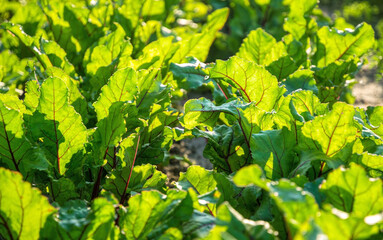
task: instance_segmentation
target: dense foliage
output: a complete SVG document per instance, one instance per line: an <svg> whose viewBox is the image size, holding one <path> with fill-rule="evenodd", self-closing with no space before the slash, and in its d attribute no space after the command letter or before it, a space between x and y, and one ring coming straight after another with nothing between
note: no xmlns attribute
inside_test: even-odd
<svg viewBox="0 0 383 240"><path fill-rule="evenodd" d="M75 1L2 1L0 56L1 77L0 114L0 238L7 239L383 239L383 107L353 108L351 91L354 77L364 62L363 55L375 45L374 29L368 23L361 23L351 30L346 22L334 21L323 15L315 0L295 1L283 0L181 1L177 0ZM187 138L205 138L207 142L203 155L214 165L213 171L191 165L179 178L177 182L169 183L165 174L156 168L169 163L169 151L174 142ZM208 89L210 93L201 98L188 100L182 107L178 106L190 90Z"/></svg>

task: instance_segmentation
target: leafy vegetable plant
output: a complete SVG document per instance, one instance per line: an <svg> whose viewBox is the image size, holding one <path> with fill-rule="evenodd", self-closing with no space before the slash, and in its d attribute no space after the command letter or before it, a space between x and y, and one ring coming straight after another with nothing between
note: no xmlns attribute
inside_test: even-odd
<svg viewBox="0 0 383 240"><path fill-rule="evenodd" d="M383 155L383 107L356 108L352 106L351 81L363 63L363 55L374 45L374 31L368 23L362 23L353 29L336 29L324 16L315 1L234 1L229 5L221 1L170 1L166 0L124 1L42 1L5 2L7 14L2 14L0 54L2 80L0 100L0 234L2 239L337 239L381 239L383 235ZM159 170L168 164L173 143L188 138L206 138L204 155L213 165L213 171L192 164L175 182L169 182L165 173ZM204 97L189 100L182 106L178 105L187 92L206 88L211 92ZM226 43L233 43L227 54L234 55L222 60L214 52ZM256 21L246 27L240 17L241 13Z"/></svg>

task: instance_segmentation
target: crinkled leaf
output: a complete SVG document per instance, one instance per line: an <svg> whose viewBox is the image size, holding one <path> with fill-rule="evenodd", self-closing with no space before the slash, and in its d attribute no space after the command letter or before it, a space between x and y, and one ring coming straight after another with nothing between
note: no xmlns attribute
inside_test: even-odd
<svg viewBox="0 0 383 240"><path fill-rule="evenodd" d="M236 56L242 58L246 59L255 63L262 66L267 66L271 63L277 60L281 57L281 52L279 47L274 47L278 44L274 37L266 32L261 28L257 28L259 29L251 31L248 35L244 40Z"/></svg>
<svg viewBox="0 0 383 240"><path fill-rule="evenodd" d="M323 152L328 156L333 156L339 152L345 147L347 143L352 142L356 137L356 129L353 118L354 114L354 108L351 106L340 102L334 104L332 111L322 116L318 116L313 120L305 123L302 128L302 132L300 136L300 144L302 149L316 149Z"/></svg>
<svg viewBox="0 0 383 240"><path fill-rule="evenodd" d="M115 239L118 234L115 228L115 209L113 205L113 201L110 201L105 198L97 198L92 203L91 207L88 207L86 202L82 200L75 200L69 201L62 205L60 207L57 215L50 218L42 232L42 239L49 239L53 236L58 234L63 239Z"/></svg>
<svg viewBox="0 0 383 240"><path fill-rule="evenodd" d="M273 130L265 131L251 135L252 138L250 143L253 160L253 163L260 165L264 169L267 178L272 179L277 179L288 176L293 169L297 162L293 149L296 143L294 134L285 128L281 130Z"/></svg>
<svg viewBox="0 0 383 240"><path fill-rule="evenodd" d="M227 203L224 203L218 208L217 213L217 218L215 227L211 231L207 238L208 239L255 239L276 239L277 233L273 231L269 223L264 221L255 221L246 219L239 213L234 209Z"/></svg>
<svg viewBox="0 0 383 240"><path fill-rule="evenodd" d="M250 162L250 157L249 150L244 139L243 135L240 131L238 127L234 128L222 125L214 128L212 132L202 132L194 133L199 137L204 137L208 139L208 141L203 153L205 158L209 159L219 171L223 171L227 173L231 173L239 169L243 166L248 162Z"/></svg>
<svg viewBox="0 0 383 240"><path fill-rule="evenodd" d="M129 206L126 213L120 215L119 224L121 228L125 233L127 239L145 239L161 218L168 204L164 201L164 197L159 192L155 191L144 191L140 194L138 194L129 199Z"/></svg>
<svg viewBox="0 0 383 240"><path fill-rule="evenodd" d="M127 166L120 170L113 171L110 177L108 178L104 187L107 190L113 192L117 199L121 199L126 186L127 187L126 194L130 194L131 191L138 192L145 190L156 189L161 191L165 187L166 175L157 170L155 166L149 164L145 164L147 165L135 166L133 169L130 179L129 185L127 186L127 183L131 169L131 167Z"/></svg>
<svg viewBox="0 0 383 240"><path fill-rule="evenodd" d="M360 166L352 164L349 169L339 168L330 173L326 181L322 184L320 189L326 196L325 202L330 203L339 210L350 213L352 216L361 218L381 212L383 203L382 181L379 179L370 179L366 174L365 170Z"/></svg>
<svg viewBox="0 0 383 240"><path fill-rule="evenodd" d="M32 149L31 143L27 139L25 134L24 125L23 114L26 110L21 100L20 100L15 96L7 94L1 94L0 98L0 156L1 162L6 164L9 169L18 171L25 175L27 172L28 168L26 164L29 159Z"/></svg>
<svg viewBox="0 0 383 240"><path fill-rule="evenodd" d="M371 26L366 23L362 23L353 30L348 30L342 31L335 29L331 29L328 27L322 27L317 33L319 40L316 53L314 57L314 63L319 67L324 67L337 60L348 60L353 58L354 56L359 57L372 47L374 43L374 31Z"/></svg>
<svg viewBox="0 0 383 240"><path fill-rule="evenodd" d="M59 174L64 174L67 169L66 165L70 162L73 155L82 149L87 141L87 131L84 125L83 125L81 117L68 102L68 90L64 81L58 78L47 78L41 86L41 95L39 104L37 110L28 123L28 126L31 130L34 141L39 142L40 145L46 153L48 158Z"/></svg>
<svg viewBox="0 0 383 240"><path fill-rule="evenodd" d="M371 177L382 177L383 173L383 156L374 154L371 154L366 152L361 155L354 154L353 157L352 161L364 167L365 169Z"/></svg>
<svg viewBox="0 0 383 240"><path fill-rule="evenodd" d="M178 82L180 87L184 89L196 89L201 86L204 82L205 78L207 75L207 73L205 73L204 68L206 68L206 65L200 62L196 59L194 59L190 62L181 64L173 63L170 64L170 70L173 73L174 77Z"/></svg>
<svg viewBox="0 0 383 240"><path fill-rule="evenodd" d="M115 102L110 106L109 111L109 115L97 123L97 128L93 134L94 138L94 148L93 146L95 156L99 159L94 160L99 164L106 158L108 151L109 147L116 146L121 140L122 135L124 134L126 129L125 124L124 115L126 114L127 106L122 102Z"/></svg>
<svg viewBox="0 0 383 240"><path fill-rule="evenodd" d="M181 190L186 190L191 189L199 195L203 195L212 191L216 188L216 182L212 171L209 171L199 166L190 166L186 172L187 173L180 173L180 177L178 182L176 184L177 188ZM207 204L207 208L212 215L215 211L215 204Z"/></svg>
<svg viewBox="0 0 383 240"><path fill-rule="evenodd" d="M38 82L34 80L33 80L26 82L26 91L24 100L24 104L29 111L34 112L36 109L39 103L40 91L40 86Z"/></svg>
<svg viewBox="0 0 383 240"><path fill-rule="evenodd" d="M106 82L106 80L113 74L115 70L122 68L127 67L129 62L132 51L132 46L130 42L125 39L125 31L120 25L116 23L116 30L99 39L97 44L93 48L89 48L86 53L83 64L86 69L86 71L90 78L90 82L94 90L98 91Z"/></svg>
<svg viewBox="0 0 383 240"><path fill-rule="evenodd" d="M299 89L306 90L310 90L314 92L314 93L318 93L318 88L317 88L313 73L312 71L306 69L304 70L299 70L292 74L288 76L286 80L282 82L285 86L287 90L287 94L289 94Z"/></svg>
<svg viewBox="0 0 383 240"><path fill-rule="evenodd" d="M207 17L207 22L202 28L201 33L193 34L189 37L180 41L180 46L171 61L172 62L180 63L185 61L187 56L193 56L202 62L205 61L208 55L210 47L215 39L217 33L224 25L229 15L229 8L222 8L217 10L216 10Z"/></svg>
<svg viewBox="0 0 383 240"><path fill-rule="evenodd" d="M49 203L46 197L42 196L40 191L34 188L32 188L30 182L23 182L21 174L7 170L3 168L0 168L0 179L1 177L0 186L0 221L1 225L0 230L0 234L6 239L39 239L40 231L43 227L48 216L56 210L49 204Z"/></svg>
<svg viewBox="0 0 383 240"><path fill-rule="evenodd" d="M101 93L97 101L93 105L97 114L97 118L99 121L108 116L110 107L114 102L125 101L133 101L134 97L137 92L137 75L134 69L127 67L129 68L122 69L115 72L106 85L101 89Z"/></svg>
<svg viewBox="0 0 383 240"><path fill-rule="evenodd" d="M245 101L250 102L254 101L258 107L269 112L272 109L282 90L278 86L278 80L266 70L252 62L237 57L233 57L226 61L217 60L216 65L211 69L210 76L212 78L220 78L239 90Z"/></svg>

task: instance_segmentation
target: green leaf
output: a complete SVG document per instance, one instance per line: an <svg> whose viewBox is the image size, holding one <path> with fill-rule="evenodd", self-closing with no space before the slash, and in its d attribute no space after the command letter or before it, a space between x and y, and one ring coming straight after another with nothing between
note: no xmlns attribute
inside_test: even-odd
<svg viewBox="0 0 383 240"><path fill-rule="evenodd" d="M264 181L263 173L262 168L258 165L255 164L253 165L246 166L242 168L234 175L233 180L236 185L241 186L246 186L252 184L253 184L262 188L266 188L266 185ZM253 176L251 178L247 177L249 176Z"/></svg>
<svg viewBox="0 0 383 240"><path fill-rule="evenodd" d="M280 210L283 214L283 219L286 223L287 233L290 237L307 235L312 232L311 225L311 221L316 215L319 209L313 197L308 193L304 191L291 182L286 179L282 179L274 182L265 180L262 176L262 169L256 165L252 165L243 168L237 172L234 177L234 181L237 185L242 186L253 184L262 188L269 193L269 196L273 199ZM251 178L247 176L255 176Z"/></svg>
<svg viewBox="0 0 383 240"><path fill-rule="evenodd" d="M85 125L88 121L88 104L86 100L80 91L80 83L79 81L74 79L67 74L61 69L56 67L51 67L47 69L45 73L50 77L55 77L59 78L64 81L68 89L69 100L69 104L71 104L74 108L82 117L84 123Z"/></svg>
<svg viewBox="0 0 383 240"><path fill-rule="evenodd" d="M370 123L372 126L372 131L378 135L383 138L383 116L382 118L383 112L383 106L378 106L374 107L368 107L366 113L368 114L368 118Z"/></svg>
<svg viewBox="0 0 383 240"><path fill-rule="evenodd" d="M187 129L191 129L198 126L209 127L214 127L219 117L220 113L224 112L235 116L239 114L238 109L247 106L236 101L229 102L219 106L214 105L211 101L205 98L198 99L194 99L190 100L185 103L184 108L185 114L183 118L183 124Z"/></svg>
<svg viewBox="0 0 383 240"><path fill-rule="evenodd" d="M266 111L272 110L276 101L279 97L282 90L283 89L278 87L278 80L266 70L252 62L236 57L232 57L227 61L217 60L216 65L211 69L210 76L212 78L222 79L239 90L245 101L250 102L254 101L258 107Z"/></svg>
<svg viewBox="0 0 383 240"><path fill-rule="evenodd" d="M299 89L306 90L310 90L317 94L318 93L318 89L316 85L316 82L314 78L314 73L311 71L306 69L304 70L299 70L292 74L288 76L286 80L283 83L287 90L287 94L289 94Z"/></svg>
<svg viewBox="0 0 383 240"><path fill-rule="evenodd" d="M73 66L66 58L66 53L57 43L53 41L49 41L42 38L32 37L25 33L20 25L16 25L9 23L3 23L1 26L11 32L17 37L34 53L36 57L43 66L46 69L53 66L61 68L68 74L72 75L76 72Z"/></svg>
<svg viewBox="0 0 383 240"><path fill-rule="evenodd" d="M127 110L127 106L122 102L114 102L109 108L109 114L104 118L97 123L97 128L93 134L94 139L93 144L94 153L96 158L95 161L96 165L100 165L103 160L106 159L109 148L116 146L121 141L122 135L126 132L125 121L124 117Z"/></svg>
<svg viewBox="0 0 383 240"><path fill-rule="evenodd" d="M207 66L196 59L194 57L190 63L185 63L181 64L173 63L170 64L170 71L172 71L174 77L178 82L180 87L187 90L190 89L196 89L201 86L203 85L206 76L208 76L206 72L205 74L204 68Z"/></svg>
<svg viewBox="0 0 383 240"><path fill-rule="evenodd" d="M167 110L163 109L161 105L154 104L148 122L148 126L144 128L141 137L141 147L138 154L138 161L141 163L145 163L158 164L162 162L167 158L166 154L170 149L174 139L172 128L176 127L178 123L179 112L172 110Z"/></svg>
<svg viewBox="0 0 383 240"><path fill-rule="evenodd" d="M109 114L109 109L112 104L116 102L134 101L134 97L137 92L137 75L135 71L131 68L127 68L116 71L110 79L109 78L108 84L102 87L100 96L97 100L93 105L97 114L97 118L99 121L108 116Z"/></svg>
<svg viewBox="0 0 383 240"><path fill-rule="evenodd" d="M217 213L217 218L215 227L211 231L206 239L255 239L276 239L277 233L273 231L269 223L262 221L255 221L246 219L231 207L228 203L224 203L218 208Z"/></svg>
<svg viewBox="0 0 383 240"><path fill-rule="evenodd" d="M128 195L132 192L142 192L140 191L155 189L160 191L165 188L166 175L156 170L155 166L149 164L145 164L147 165L135 166L130 177L129 186L126 186L128 181L131 168L129 165L120 170L113 171L110 177L106 180L106 184L104 185L104 189L108 190L114 194L116 198L121 199L124 192L125 187L127 187L127 191L125 191Z"/></svg>
<svg viewBox="0 0 383 240"><path fill-rule="evenodd" d="M64 82L58 78L47 78L41 86L41 95L39 104L37 110L28 123L28 126L31 130L34 141L43 141L39 143L46 153L50 161L60 175L64 174L67 169L66 165L70 162L73 155L84 148L84 145L87 141L87 131L84 125L83 125L81 117L68 102L68 90Z"/></svg>
<svg viewBox="0 0 383 240"><path fill-rule="evenodd" d="M324 103L321 103L318 97L311 91L304 90L302 91L297 91L292 94L292 103L297 113L302 116L305 120L306 121L313 120L315 116L325 115L328 111L328 104Z"/></svg>
<svg viewBox="0 0 383 240"><path fill-rule="evenodd" d="M215 127L212 132L192 132L198 137L202 137L207 138L208 141L203 153L205 158L209 159L212 164L216 167L218 171L222 171L230 174L231 173L239 169L247 163L251 157L243 135L239 128L239 127L234 128L224 125Z"/></svg>
<svg viewBox="0 0 383 240"><path fill-rule="evenodd" d="M203 62L205 61L208 55L210 47L212 44L216 36L218 31L223 27L229 15L229 8L222 8L217 10L216 10L208 16L206 24L202 28L201 33L193 34L183 39L179 43L179 47L177 51L171 61L177 63L185 62L187 56L192 56Z"/></svg>
<svg viewBox="0 0 383 240"><path fill-rule="evenodd" d="M303 1L291 1L290 6L290 11L287 18L286 17L285 22L283 26L284 30L291 33L294 37L294 38L299 40L305 35L308 28L307 25L308 25L310 20L308 16L316 6L318 1L314 0L305 0Z"/></svg>
<svg viewBox="0 0 383 240"><path fill-rule="evenodd" d="M187 173L180 173L180 177L176 185L178 189L182 190L186 190L191 189L200 196L212 192L216 187L216 182L214 178L214 175L212 171L205 170L205 169L199 166L190 166L186 172ZM207 204L206 206L209 212L213 215L215 211L215 204Z"/></svg>
<svg viewBox="0 0 383 240"><path fill-rule="evenodd" d="M118 234L115 227L115 215L116 211L113 205L115 201L104 198L97 198L92 203L90 208L84 200L76 200L68 201L62 205L61 205L57 214L48 219L48 221L42 232L42 239L49 239L53 236L58 234L63 239L106 239L115 239Z"/></svg>
<svg viewBox="0 0 383 240"><path fill-rule="evenodd" d="M33 80L26 82L26 92L24 100L24 104L29 111L34 112L37 108L39 103L40 93L40 86L38 82L34 80Z"/></svg>
<svg viewBox="0 0 383 240"><path fill-rule="evenodd" d="M352 157L354 158L351 161L356 163L364 167L365 169L371 177L382 177L383 175L383 156L374 154L371 154L366 152L361 155L354 154Z"/></svg>
<svg viewBox="0 0 383 240"><path fill-rule="evenodd" d="M347 238L362 239L372 239L371 237L375 234L379 234L379 228L377 224L372 226L365 223L363 219L359 219L354 217L351 217L346 213L335 209L330 212L321 212L320 216L316 219L316 223L319 225L323 232L327 235L329 239Z"/></svg>
<svg viewBox="0 0 383 240"><path fill-rule="evenodd" d="M353 30L340 31L336 29L331 29L328 27L322 27L317 33L319 39L316 53L314 57L314 64L320 67L324 67L329 65L329 64L338 60L343 60L347 61L355 57L353 56L359 57L363 55L368 50L373 46L374 42L374 31L371 26L365 23L362 23Z"/></svg>
<svg viewBox="0 0 383 240"><path fill-rule="evenodd" d="M0 199L1 203L0 208L0 221L1 225L0 230L0 234L6 239L39 239L40 231L43 227L48 216L54 212L55 210L49 203L46 197L42 196L40 191L31 187L31 184L27 182L23 182L21 174L7 170L3 168L0 168Z"/></svg>
<svg viewBox="0 0 383 240"><path fill-rule="evenodd" d="M139 57L131 62L132 67L137 70L153 68L160 68L164 66L167 66L169 62L179 48L179 46L173 43L173 37L164 37L150 43L150 44L146 45Z"/></svg>
<svg viewBox="0 0 383 240"><path fill-rule="evenodd" d="M274 37L266 32L261 28L259 28L250 32L248 36L244 39L242 44L236 56L254 62L259 65L263 66L267 66L271 63L277 60L281 57L281 53L280 49L275 47L277 43ZM245 66L244 69L248 69Z"/></svg>
<svg viewBox="0 0 383 240"><path fill-rule="evenodd" d="M373 215L379 213L382 209L383 202L382 181L379 179L370 179L366 174L365 170L360 166L353 164L349 169L339 168L330 173L326 181L322 184L320 189L326 196L325 202L332 204L333 206L342 211L350 213L354 217L364 218L369 215Z"/></svg>
<svg viewBox="0 0 383 240"><path fill-rule="evenodd" d="M144 191L140 194L138 194L129 199L127 212L120 216L119 223L121 230L123 230L127 239L146 239L146 237L155 226L160 219L167 206L162 195L158 192L154 191Z"/></svg>
<svg viewBox="0 0 383 240"><path fill-rule="evenodd" d="M1 94L0 99L0 161L8 166L8 168L12 170L16 170L20 172L24 175L26 175L28 168L26 164L29 159L32 149L32 145L27 139L25 134L24 125L23 114L26 110L21 100L20 100L15 96L7 94Z"/></svg>
<svg viewBox="0 0 383 240"><path fill-rule="evenodd" d="M333 110L325 115L316 117L315 119L304 124L300 137L300 144L302 149L310 149L322 151L325 154L330 157L334 156L339 152L349 143L355 140L357 134L353 119L354 113L354 109L352 106L339 102L333 105Z"/></svg>
<svg viewBox="0 0 383 240"><path fill-rule="evenodd" d="M86 71L90 78L90 82L94 90L98 91L106 82L106 80L112 75L114 71L118 69L127 67L130 59L131 59L132 47L131 43L125 39L125 31L119 24L115 23L116 27L116 30L99 39L98 43L93 48L89 48L86 53L84 59L83 65L86 67Z"/></svg>
<svg viewBox="0 0 383 240"><path fill-rule="evenodd" d="M292 151L296 143L294 134L285 128L281 130L275 130L265 131L252 135L251 146L251 150L253 159L253 163L257 164L263 168L266 174L266 177L270 179L278 179L283 177L287 177L297 163L296 154Z"/></svg>

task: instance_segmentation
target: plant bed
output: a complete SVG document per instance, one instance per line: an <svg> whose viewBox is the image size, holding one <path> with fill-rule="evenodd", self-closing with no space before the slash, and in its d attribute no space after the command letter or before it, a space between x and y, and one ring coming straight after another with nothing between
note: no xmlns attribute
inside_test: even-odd
<svg viewBox="0 0 383 240"><path fill-rule="evenodd" d="M317 0L295 1L235 1L227 7L224 1L210 1L211 5L198 1L85 1L81 2L43 1L22 3L6 2L8 19L1 24L0 56L2 80L0 105L0 238L5 239L345 239L381 239L383 235L383 192L382 184L383 162L383 106L360 108L353 106L352 81L364 63L364 54L374 45L374 30L368 23L361 23L350 30L348 25L328 19L317 6ZM192 165L191 155L208 160L212 165ZM184 146L194 141L200 141L196 147Z"/></svg>

